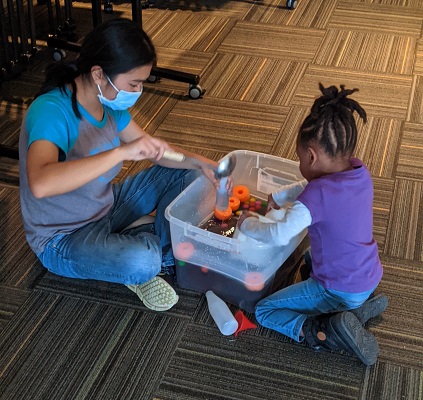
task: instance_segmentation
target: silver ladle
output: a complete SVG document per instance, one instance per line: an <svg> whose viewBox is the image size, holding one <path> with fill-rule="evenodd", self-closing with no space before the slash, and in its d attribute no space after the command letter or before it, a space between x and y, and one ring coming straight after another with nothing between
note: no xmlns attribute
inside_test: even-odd
<svg viewBox="0 0 423 400"><path fill-rule="evenodd" d="M215 176L217 179L221 179L230 176L235 168L236 164L236 158L234 154L230 154L230 155L225 156L219 163L217 168L215 172Z"/></svg>
<svg viewBox="0 0 423 400"><path fill-rule="evenodd" d="M229 196L226 187L227 182L227 178L231 175L236 165L236 158L234 154L231 154L224 157L219 163L214 173L216 178L220 180L219 184L219 188L216 193L216 208L221 211L226 211L229 206ZM163 158L174 161L181 162L188 158L184 154L171 150L166 150L163 155ZM202 163L198 160L194 160L200 165Z"/></svg>

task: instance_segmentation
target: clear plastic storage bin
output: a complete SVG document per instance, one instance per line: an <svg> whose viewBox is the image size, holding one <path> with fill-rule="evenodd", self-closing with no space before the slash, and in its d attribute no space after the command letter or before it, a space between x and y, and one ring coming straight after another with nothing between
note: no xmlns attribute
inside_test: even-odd
<svg viewBox="0 0 423 400"><path fill-rule="evenodd" d="M210 289L226 301L253 313L256 302L270 294L275 287L275 276L279 269L292 267L300 258L306 248L306 230L291 240L287 246L276 246L260 242L250 238L229 238L200 228L213 214L217 192L208 179L202 176L196 180L171 203L166 210L166 217L170 223L172 246L176 260L177 284L183 288L196 290L204 293ZM251 195L257 199L267 201L268 194L282 186L302 179L297 162L265 154L249 151L239 150L230 153L236 155L236 167L232 175L235 185L247 185Z"/></svg>

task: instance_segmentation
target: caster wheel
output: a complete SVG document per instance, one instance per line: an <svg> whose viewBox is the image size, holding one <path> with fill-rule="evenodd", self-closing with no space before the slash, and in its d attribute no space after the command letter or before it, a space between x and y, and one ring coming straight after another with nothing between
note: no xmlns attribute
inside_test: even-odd
<svg viewBox="0 0 423 400"><path fill-rule="evenodd" d="M104 12L107 14L112 14L113 12L113 5L109 3L110 4L104 4Z"/></svg>
<svg viewBox="0 0 423 400"><path fill-rule="evenodd" d="M16 61L10 61L8 64L7 69L8 75L10 78L14 78L21 74L23 70L23 67L19 60L14 60Z"/></svg>
<svg viewBox="0 0 423 400"><path fill-rule="evenodd" d="M72 19L68 19L64 22L64 26L67 31L72 31L76 29L76 22Z"/></svg>
<svg viewBox="0 0 423 400"><path fill-rule="evenodd" d="M0 87L2 82L7 80L8 76L8 74L6 68L2 67L0 70Z"/></svg>
<svg viewBox="0 0 423 400"><path fill-rule="evenodd" d="M33 47L32 50L32 54L35 60L41 60L45 58L45 54L44 50L43 50L39 47Z"/></svg>
<svg viewBox="0 0 423 400"><path fill-rule="evenodd" d="M56 61L60 61L64 58L66 57L66 52L64 50L60 49L55 49L53 52L53 59Z"/></svg>
<svg viewBox="0 0 423 400"><path fill-rule="evenodd" d="M149 78L148 76L147 81L151 83L155 83L159 81L159 77L154 75L149 75Z"/></svg>
<svg viewBox="0 0 423 400"><path fill-rule="evenodd" d="M193 99L197 99L201 97L206 92L198 85L190 85L189 90L189 97Z"/></svg>
<svg viewBox="0 0 423 400"><path fill-rule="evenodd" d="M28 64L32 61L33 55L31 52L27 52L22 54L21 55L22 62L25 64Z"/></svg>
<svg viewBox="0 0 423 400"><path fill-rule="evenodd" d="M286 8L291 9L295 9L297 7L298 1L296 0L287 0L286 4Z"/></svg>

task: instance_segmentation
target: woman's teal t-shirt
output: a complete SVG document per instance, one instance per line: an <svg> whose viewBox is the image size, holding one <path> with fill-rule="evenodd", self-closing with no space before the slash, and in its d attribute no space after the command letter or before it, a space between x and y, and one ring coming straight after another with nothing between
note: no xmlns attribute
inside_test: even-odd
<svg viewBox="0 0 423 400"><path fill-rule="evenodd" d="M46 140L52 142L59 148L59 161L64 162L79 159L94 155L120 146L119 133L129 124L131 117L127 110L119 111L104 107L104 115L101 121L95 120L82 106L77 104L83 119L78 119L72 109L71 95L68 90L63 92L59 89L55 89L35 99L28 110L21 127L19 148L20 164L20 193L22 214L28 242L33 251L38 254L42 252L47 242L54 236L61 233L69 233L91 222L102 218L112 206L114 201L111 182L119 172L122 165L118 164L102 176L71 192L46 198L36 199L29 189L26 170L26 161L28 148L36 140Z"/></svg>

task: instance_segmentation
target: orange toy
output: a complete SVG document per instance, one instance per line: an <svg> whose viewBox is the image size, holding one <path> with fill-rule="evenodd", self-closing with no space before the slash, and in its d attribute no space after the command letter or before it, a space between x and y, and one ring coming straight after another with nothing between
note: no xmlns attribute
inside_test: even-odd
<svg viewBox="0 0 423 400"><path fill-rule="evenodd" d="M223 211L216 208L214 210L214 216L218 219L224 221L229 219L232 215L232 209L230 206L225 210Z"/></svg>
<svg viewBox="0 0 423 400"><path fill-rule="evenodd" d="M237 197L233 197L233 196L229 198L229 205L232 210L234 212L238 210L240 206L240 201Z"/></svg>
<svg viewBox="0 0 423 400"><path fill-rule="evenodd" d="M263 289L264 287L265 282L262 274L258 272L248 272L245 276L245 282L244 284L247 289L251 291L259 291Z"/></svg>
<svg viewBox="0 0 423 400"><path fill-rule="evenodd" d="M174 253L175 258L183 260L186 260L190 258L193 254L195 249L193 244L189 242L182 242L177 245L175 250Z"/></svg>
<svg viewBox="0 0 423 400"><path fill-rule="evenodd" d="M239 202L244 202L250 199L250 194L249 190L246 186L242 185L235 185L233 189L233 196L238 198L241 201Z"/></svg>

